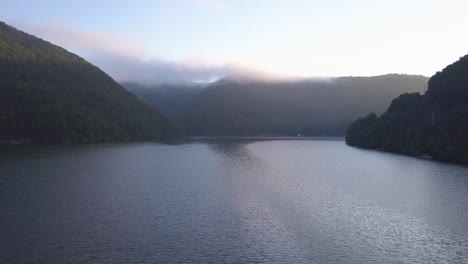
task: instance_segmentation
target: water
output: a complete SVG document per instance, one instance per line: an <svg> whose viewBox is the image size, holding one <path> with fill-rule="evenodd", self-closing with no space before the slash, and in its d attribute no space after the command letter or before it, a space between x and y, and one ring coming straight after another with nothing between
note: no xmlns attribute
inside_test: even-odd
<svg viewBox="0 0 468 264"><path fill-rule="evenodd" d="M203 141L171 146L152 143L40 148L24 147L3 149L0 158L0 263L468 263L468 168L384 153L347 147L342 141L286 141Z"/></svg>

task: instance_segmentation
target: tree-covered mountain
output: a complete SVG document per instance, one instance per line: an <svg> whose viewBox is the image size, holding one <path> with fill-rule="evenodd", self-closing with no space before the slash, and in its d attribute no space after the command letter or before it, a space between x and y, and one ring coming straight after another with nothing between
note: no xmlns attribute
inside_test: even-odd
<svg viewBox="0 0 468 264"><path fill-rule="evenodd" d="M166 84L149 87L135 83L129 82L125 82L121 84L129 91L135 94L139 98L157 109L163 114L168 117L175 120L182 121L182 117L187 113L187 108L192 98L202 90L206 86L203 84Z"/></svg>
<svg viewBox="0 0 468 264"><path fill-rule="evenodd" d="M430 78L427 91L423 96L418 93L404 94L393 100L388 110L379 117L373 113L356 121L349 127L346 138L348 145L414 155L428 155L437 160L468 165L468 55L463 57L458 61L447 67Z"/></svg>
<svg viewBox="0 0 468 264"><path fill-rule="evenodd" d="M102 71L78 56L68 52L64 49L38 38L18 30L0 21L0 141L8 141L19 138L28 139L38 143L77 143L119 141L126 140L162 140L175 135L176 131L173 125L157 111L139 100Z"/></svg>
<svg viewBox="0 0 468 264"><path fill-rule="evenodd" d="M418 76L391 74L382 76L368 77L343 77L324 80L276 81L247 81L228 79L223 79L204 87L198 86L193 89L189 86L168 87L164 86L148 87L140 89L124 85L139 96L143 100L153 105L157 105L163 113L167 113L181 122L189 135L204 136L247 136L270 135L328 135L343 136L348 126L358 117L372 111L382 113L393 97L402 93L420 91L424 89L428 79L423 76ZM164 105L163 101L172 102Z"/></svg>

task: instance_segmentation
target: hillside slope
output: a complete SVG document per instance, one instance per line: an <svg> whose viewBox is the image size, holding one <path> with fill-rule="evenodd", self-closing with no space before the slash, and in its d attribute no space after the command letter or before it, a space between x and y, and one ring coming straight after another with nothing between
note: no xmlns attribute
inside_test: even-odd
<svg viewBox="0 0 468 264"><path fill-rule="evenodd" d="M348 129L346 140L348 145L414 155L428 155L437 160L468 165L468 55L463 57L458 61L447 67L430 78L428 85L428 90L423 96L418 93L404 94L393 100L388 110L379 117L375 114L371 114L354 122Z"/></svg>
<svg viewBox="0 0 468 264"><path fill-rule="evenodd" d="M163 140L174 135L173 125L155 110L139 100L98 68L64 49L16 29L0 21L0 140L4 142L19 138L28 139L38 143L83 143L134 140Z"/></svg>

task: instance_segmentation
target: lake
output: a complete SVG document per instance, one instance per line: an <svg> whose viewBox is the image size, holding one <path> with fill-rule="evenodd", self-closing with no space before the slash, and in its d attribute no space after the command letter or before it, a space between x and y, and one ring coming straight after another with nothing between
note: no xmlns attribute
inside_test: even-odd
<svg viewBox="0 0 468 264"><path fill-rule="evenodd" d="M323 140L266 140L262 141L222 140L202 140L176 145L144 143L57 147L3 147L0 156L0 263L468 263L468 168L409 157L348 147L343 141Z"/></svg>

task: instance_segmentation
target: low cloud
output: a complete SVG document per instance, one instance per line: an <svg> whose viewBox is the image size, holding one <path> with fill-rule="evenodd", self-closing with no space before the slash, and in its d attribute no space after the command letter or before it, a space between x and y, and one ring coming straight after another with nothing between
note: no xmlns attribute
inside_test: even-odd
<svg viewBox="0 0 468 264"><path fill-rule="evenodd" d="M116 80L122 82L136 82L148 85L164 83L173 83L206 82L215 80L222 77L245 78L269 78L272 77L267 74L234 64L213 65L198 63L174 62L158 58L151 55L142 43L103 32L88 32L72 27L65 27L59 24L52 24L38 25L19 23L12 24L19 29L42 38L77 53L106 72ZM217 1L213 1L208 3L216 5Z"/></svg>
<svg viewBox="0 0 468 264"><path fill-rule="evenodd" d="M189 63L178 63L156 59L144 60L133 57L112 53L101 52L95 54L90 60L93 64L98 65L112 76L118 81L125 82L136 82L147 85L166 83L179 83L202 82L207 82L214 81L220 78L225 77L241 79L263 79L261 80L274 79L271 75L234 64L216 65L209 65Z"/></svg>
<svg viewBox="0 0 468 264"><path fill-rule="evenodd" d="M133 57L115 53L104 52L100 52L94 54L89 60L100 67L112 76L118 81L132 82L136 82L148 85L164 83L184 83L198 81L210 81L226 75L226 67L222 66L213 66L195 65L165 61L160 59L153 59L145 60Z"/></svg>

